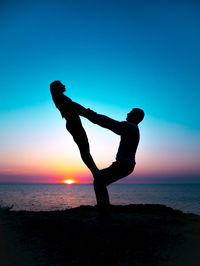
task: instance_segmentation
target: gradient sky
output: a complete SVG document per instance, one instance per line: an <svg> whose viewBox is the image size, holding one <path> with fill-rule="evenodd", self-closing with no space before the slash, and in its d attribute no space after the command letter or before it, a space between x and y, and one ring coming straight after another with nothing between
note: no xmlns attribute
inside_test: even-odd
<svg viewBox="0 0 200 266"><path fill-rule="evenodd" d="M78 150L70 135L65 131L65 123L52 101L49 89L50 82L60 80L67 86L66 94L75 101L98 112L122 121L131 108L138 107L144 109L146 116L140 126L141 140L136 157L137 164L133 174L122 181L126 182L147 183L187 183L200 182L200 100L200 2L195 0L181 1L171 1L85 0L26 1L16 0L0 0L0 56L1 60L0 71L0 126L0 182L56 182L66 177L76 178L80 182L92 182L91 175L81 160ZM120 137L83 119L82 120L90 141L92 155L100 168L108 166L115 158Z"/></svg>

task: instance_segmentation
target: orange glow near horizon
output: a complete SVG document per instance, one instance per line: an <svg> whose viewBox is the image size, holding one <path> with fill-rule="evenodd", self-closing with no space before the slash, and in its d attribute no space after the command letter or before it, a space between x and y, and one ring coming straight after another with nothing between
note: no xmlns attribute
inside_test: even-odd
<svg viewBox="0 0 200 266"><path fill-rule="evenodd" d="M74 179L70 178L67 178L60 181L60 183L61 183L69 185L73 184L78 183L78 181Z"/></svg>

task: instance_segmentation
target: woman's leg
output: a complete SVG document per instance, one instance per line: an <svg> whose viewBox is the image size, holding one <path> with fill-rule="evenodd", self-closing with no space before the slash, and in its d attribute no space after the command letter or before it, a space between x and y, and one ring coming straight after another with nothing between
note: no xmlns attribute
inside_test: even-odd
<svg viewBox="0 0 200 266"><path fill-rule="evenodd" d="M78 145L81 156L81 157L83 161L90 170L92 173L94 177L99 171L99 170L96 165L90 153L89 148L88 146L88 148L85 146L79 145L77 142L77 146Z"/></svg>
<svg viewBox="0 0 200 266"><path fill-rule="evenodd" d="M66 127L72 136L78 147L83 161L90 170L94 177L99 171L90 153L89 143L88 140L87 135L83 127L80 119L78 115L74 116L74 117L67 120L67 124Z"/></svg>

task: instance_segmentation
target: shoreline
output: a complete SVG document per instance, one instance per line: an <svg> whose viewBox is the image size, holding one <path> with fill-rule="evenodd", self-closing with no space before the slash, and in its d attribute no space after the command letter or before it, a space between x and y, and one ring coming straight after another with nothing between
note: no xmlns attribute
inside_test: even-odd
<svg viewBox="0 0 200 266"><path fill-rule="evenodd" d="M24 185L22 184L11 184L9 185L2 185L0 188L0 192L1 198L0 205L10 205L15 204L12 210L21 211L19 210L34 211L50 211L63 210L68 208L80 206L80 204L95 206L96 202L95 194L92 185L88 184L81 184L67 185L63 184L55 185L54 184L48 185L44 184L40 185L36 184L28 184ZM108 187L111 203L112 204L122 204L124 205L132 203L139 204L155 204L157 203L165 205L175 209L178 209L186 213L194 213L200 215L200 204L199 200L200 190L200 186L188 185L153 185L115 184L111 184L113 185Z"/></svg>
<svg viewBox="0 0 200 266"><path fill-rule="evenodd" d="M198 266L200 259L199 249L200 243L200 216L193 214L186 214L178 210L174 210L164 205L152 204L131 204L129 205L112 205L112 219L108 221L99 221L94 219L98 213L95 206L82 206L62 211L42 211L38 212L28 211L0 211L0 223L1 227L0 234L0 260L7 265L83 265L102 265L107 262L110 265L155 265Z"/></svg>

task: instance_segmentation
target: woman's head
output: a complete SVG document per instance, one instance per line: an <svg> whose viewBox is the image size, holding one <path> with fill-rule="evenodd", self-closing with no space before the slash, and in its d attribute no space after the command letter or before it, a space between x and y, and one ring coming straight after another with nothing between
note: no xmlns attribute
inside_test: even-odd
<svg viewBox="0 0 200 266"><path fill-rule="evenodd" d="M52 94L58 93L62 93L65 92L65 86L59 81L55 81L50 84L50 89Z"/></svg>

